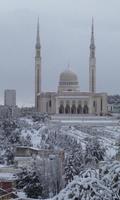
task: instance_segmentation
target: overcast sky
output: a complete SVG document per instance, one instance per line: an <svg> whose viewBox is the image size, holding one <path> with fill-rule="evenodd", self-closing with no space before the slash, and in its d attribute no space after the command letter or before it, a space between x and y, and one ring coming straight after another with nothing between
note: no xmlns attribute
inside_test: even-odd
<svg viewBox="0 0 120 200"><path fill-rule="evenodd" d="M72 69L78 74L81 91L88 91L89 85L88 86L89 68L89 48L91 29L91 18L94 17L95 27L96 58L97 60L97 88L98 92L108 92L108 94L120 94L120 0L40 0L0 0L0 104L3 104L3 99L4 89L16 89L17 93L17 103L23 105L29 105L34 103L34 61L35 51L36 29L37 18L39 15L40 23L40 32L42 51L42 90L47 91L56 91L58 84L60 72L67 68L67 65L70 64Z"/></svg>

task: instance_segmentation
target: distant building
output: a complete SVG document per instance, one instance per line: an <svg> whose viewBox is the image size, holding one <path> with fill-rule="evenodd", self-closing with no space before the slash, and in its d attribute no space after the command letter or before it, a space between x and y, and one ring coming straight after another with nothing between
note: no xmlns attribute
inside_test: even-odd
<svg viewBox="0 0 120 200"><path fill-rule="evenodd" d="M41 63L41 47L39 33L39 22L38 20L37 31L36 44L35 49L36 47L35 64L35 106L36 110L42 113L54 114L61 115L88 115L86 114L93 115L106 115L107 113L107 94L105 93L100 93L96 92L96 56L94 36L94 25L92 20L91 40L90 45L89 67L89 91L87 92L81 92L78 77L76 73L72 70L69 68L62 72L59 77L58 89L57 92L46 92L42 91L41 84L42 86L42 79L41 72L42 68ZM54 77L54 73L53 71L53 75Z"/></svg>
<svg viewBox="0 0 120 200"><path fill-rule="evenodd" d="M119 103L108 104L107 106L108 112L113 113L120 113L120 103L118 102Z"/></svg>
<svg viewBox="0 0 120 200"><path fill-rule="evenodd" d="M16 146L15 157L15 165L18 169L21 168L28 168L34 165L34 169L36 166L41 172L42 180L47 180L49 187L50 191L56 192L54 191L58 189L58 191L63 188L64 182L63 171L64 173L64 151L62 150L41 149L38 149L31 147L18 146L17 148ZM53 186L54 184L54 188Z"/></svg>
<svg viewBox="0 0 120 200"><path fill-rule="evenodd" d="M108 112L112 113L114 109L114 104L108 104L107 107Z"/></svg>
<svg viewBox="0 0 120 200"><path fill-rule="evenodd" d="M48 159L48 157L51 161L51 156L53 156L53 155L60 158L62 165L64 161L64 151L62 150L58 150L42 149L38 149L31 147L22 146L18 146L17 148L16 146L15 157L15 161L18 167L23 167L24 165L24 167L28 166L28 163L30 167L30 165L37 156L38 156L44 159Z"/></svg>
<svg viewBox="0 0 120 200"><path fill-rule="evenodd" d="M16 105L16 90L8 90L8 89L4 91L4 105L6 106L15 107Z"/></svg>

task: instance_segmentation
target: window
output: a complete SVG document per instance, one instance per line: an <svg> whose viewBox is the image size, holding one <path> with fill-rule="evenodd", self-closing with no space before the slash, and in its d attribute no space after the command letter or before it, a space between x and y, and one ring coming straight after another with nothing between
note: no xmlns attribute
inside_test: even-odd
<svg viewBox="0 0 120 200"><path fill-rule="evenodd" d="M49 100L49 107L51 107L51 100Z"/></svg>

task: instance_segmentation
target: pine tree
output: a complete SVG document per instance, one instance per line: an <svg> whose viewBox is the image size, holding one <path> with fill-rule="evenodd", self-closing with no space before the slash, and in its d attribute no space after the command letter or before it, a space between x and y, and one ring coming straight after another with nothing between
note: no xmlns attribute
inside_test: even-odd
<svg viewBox="0 0 120 200"><path fill-rule="evenodd" d="M100 162L98 161L102 161L104 160L105 152L105 148L103 148L99 141L97 137L92 139L90 139L92 138L88 139L88 143L86 144L85 157L85 164L88 166L94 166Z"/></svg>
<svg viewBox="0 0 120 200"><path fill-rule="evenodd" d="M27 197L32 198L40 198L42 195L43 188L41 184L40 177L35 173L37 172L33 172L30 176L30 182L25 186L24 191L26 192L27 196Z"/></svg>
<svg viewBox="0 0 120 200"><path fill-rule="evenodd" d="M37 172L39 171L34 170L28 171L27 169L23 169L19 174L18 172L18 179L16 183L16 187L19 189L23 189L27 195L27 197L32 198L38 198L42 196L43 188L41 182L41 178L40 173Z"/></svg>
<svg viewBox="0 0 120 200"><path fill-rule="evenodd" d="M78 143L74 144L71 150L71 151L67 157L65 163L65 180L67 184L72 181L74 176L79 174L84 164L83 153L82 149L81 144L76 144Z"/></svg>
<svg viewBox="0 0 120 200"><path fill-rule="evenodd" d="M118 161L110 161L106 163L100 170L100 174L103 184L109 188L110 188L110 191L111 189L113 195L113 199L118 200L120 199L120 162Z"/></svg>

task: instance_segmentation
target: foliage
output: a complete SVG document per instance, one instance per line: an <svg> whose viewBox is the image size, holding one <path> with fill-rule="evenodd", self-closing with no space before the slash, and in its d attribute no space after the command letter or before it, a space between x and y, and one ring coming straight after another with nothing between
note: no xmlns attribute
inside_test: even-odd
<svg viewBox="0 0 120 200"><path fill-rule="evenodd" d="M100 162L98 161L103 161L105 156L105 148L103 148L99 141L97 137L96 137L92 139L90 138L88 138L88 141L86 145L85 156L85 164L89 166L94 166Z"/></svg>
<svg viewBox="0 0 120 200"><path fill-rule="evenodd" d="M79 174L84 164L84 160L83 155L82 147L80 143L78 145L76 142L66 158L65 163L65 180L67 184L72 181L74 176Z"/></svg>
<svg viewBox="0 0 120 200"><path fill-rule="evenodd" d="M99 175L97 171L92 169L88 169L84 171L79 175L81 176L76 176L72 182L68 184L66 188L61 191L59 195L54 198L54 200L69 200L67 199L76 200L112 200L112 192L107 187L103 185L102 181L99 179Z"/></svg>
<svg viewBox="0 0 120 200"><path fill-rule="evenodd" d="M41 185L41 181L40 177L41 178L40 174L38 175L37 171L31 170L32 171L27 171L27 169L23 169L17 176L18 176L17 184L16 185L18 189L23 189L27 195L27 197L32 198L37 198L41 197L43 189Z"/></svg>
<svg viewBox="0 0 120 200"><path fill-rule="evenodd" d="M102 168L101 166L100 173L100 175L103 182L105 186L109 187L110 189L114 195L113 195L115 200L120 199L120 162L118 161L114 161L110 162L110 161L106 163L105 164Z"/></svg>

